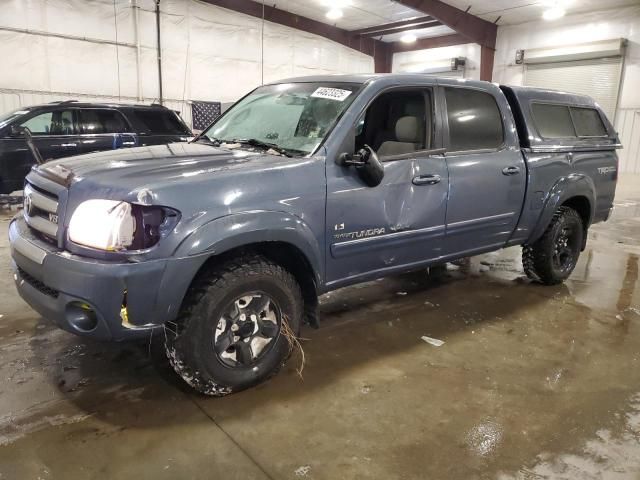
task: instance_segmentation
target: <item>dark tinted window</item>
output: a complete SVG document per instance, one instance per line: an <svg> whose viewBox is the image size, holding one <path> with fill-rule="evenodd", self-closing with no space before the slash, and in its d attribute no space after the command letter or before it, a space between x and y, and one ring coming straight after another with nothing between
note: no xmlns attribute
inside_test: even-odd
<svg viewBox="0 0 640 480"><path fill-rule="evenodd" d="M503 142L503 126L499 109L492 95L480 91L462 88L445 88L450 139L450 150L455 151L486 149L493 149L499 147Z"/></svg>
<svg viewBox="0 0 640 480"><path fill-rule="evenodd" d="M547 138L560 138L575 137L576 135L568 106L562 105L544 104L536 103L531 106L537 129L541 136Z"/></svg>
<svg viewBox="0 0 640 480"><path fill-rule="evenodd" d="M588 108L571 107L571 112L575 126L576 131L578 136L585 137L599 137L607 135L606 129L598 112L596 109Z"/></svg>
<svg viewBox="0 0 640 480"><path fill-rule="evenodd" d="M127 125L122 115L118 112L114 110L100 109L85 109L80 111L80 116L81 132L84 134L91 134L120 133L129 131Z"/></svg>
<svg viewBox="0 0 640 480"><path fill-rule="evenodd" d="M156 134L167 134L180 135L189 134L189 132L173 111L156 109L136 109L134 112L136 116L146 129L147 133Z"/></svg>
<svg viewBox="0 0 640 480"><path fill-rule="evenodd" d="M74 122L73 114L73 110L59 110L42 113L22 123L21 126L27 127L33 135L71 135L77 133Z"/></svg>

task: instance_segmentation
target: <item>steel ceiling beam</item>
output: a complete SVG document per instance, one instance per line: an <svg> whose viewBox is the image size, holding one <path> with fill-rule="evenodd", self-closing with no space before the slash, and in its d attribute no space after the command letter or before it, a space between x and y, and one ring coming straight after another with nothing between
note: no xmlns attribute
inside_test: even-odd
<svg viewBox="0 0 640 480"><path fill-rule="evenodd" d="M201 0L206 3L244 14L267 21L303 31L323 37L373 57L380 41L354 34L350 31L283 10L251 0Z"/></svg>
<svg viewBox="0 0 640 480"><path fill-rule="evenodd" d="M429 16L425 16L402 21L395 22L354 30L350 30L350 33L357 35L372 36L382 35L392 33L397 33L409 30L421 28L427 28L442 25L441 22Z"/></svg>
<svg viewBox="0 0 640 480"><path fill-rule="evenodd" d="M389 44L393 53L409 51L421 50L451 46L469 43L466 37L459 34L451 34L437 37L421 38L412 43L394 42Z"/></svg>
<svg viewBox="0 0 640 480"><path fill-rule="evenodd" d="M491 72L493 63L493 51L497 26L436 0L395 0L397 2L423 12L429 16L395 23L398 29L414 24L418 21L425 22L428 17L433 22L446 25L458 32L457 34L420 39L410 45L399 42L385 42L366 36L362 31L377 31L381 27L386 29L393 28L391 24L350 31L270 6L254 0L201 0L209 4L306 32L323 37L373 57L376 73L384 73L391 72L393 53L455 45L472 42L483 45L481 52L481 78L486 79L487 72ZM403 30L393 30L394 34ZM426 10L431 9L432 13Z"/></svg>
<svg viewBox="0 0 640 480"><path fill-rule="evenodd" d="M497 31L497 25L458 9L439 0L396 0L397 3L421 12L434 18L451 28L471 42L479 44L481 49L480 80L491 81L494 61Z"/></svg>
<svg viewBox="0 0 640 480"><path fill-rule="evenodd" d="M439 0L396 0L396 2L405 6L421 12L436 19L467 38L473 43L477 43L488 48L495 49L497 30L497 25L458 9Z"/></svg>

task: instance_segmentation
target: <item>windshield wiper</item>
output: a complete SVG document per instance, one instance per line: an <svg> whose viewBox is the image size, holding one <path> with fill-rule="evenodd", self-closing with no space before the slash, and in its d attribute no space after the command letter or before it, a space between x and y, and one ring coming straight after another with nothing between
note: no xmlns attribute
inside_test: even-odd
<svg viewBox="0 0 640 480"><path fill-rule="evenodd" d="M222 141L216 138L212 138L202 134L201 134L189 142L190 143L198 142L202 141L215 147L219 147L222 142Z"/></svg>
<svg viewBox="0 0 640 480"><path fill-rule="evenodd" d="M274 143L265 142L258 139L252 138L247 139L241 139L225 140L224 143L233 143L244 144L256 147L273 150L278 153L287 157L292 157L292 156L287 149L283 148L278 145Z"/></svg>

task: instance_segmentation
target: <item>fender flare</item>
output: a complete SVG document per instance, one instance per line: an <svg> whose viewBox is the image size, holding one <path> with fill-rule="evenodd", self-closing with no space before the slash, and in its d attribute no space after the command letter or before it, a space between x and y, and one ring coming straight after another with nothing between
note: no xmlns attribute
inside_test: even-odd
<svg viewBox="0 0 640 480"><path fill-rule="evenodd" d="M583 226L587 229L595 213L595 205L597 196L595 186L593 181L589 176L582 174L572 174L561 178L553 185L546 197L542 211L527 243L531 244L540 238L546 230L557 208L573 197L585 197L588 201L590 206L589 221Z"/></svg>
<svg viewBox="0 0 640 480"><path fill-rule="evenodd" d="M282 242L290 244L300 250L307 260L313 271L315 283L322 286L324 277L322 250L316 237L309 226L300 218L288 212L272 211L249 211L230 215L214 219L198 227L183 240L174 252L174 256L179 258L188 257L217 255L238 247L264 242Z"/></svg>

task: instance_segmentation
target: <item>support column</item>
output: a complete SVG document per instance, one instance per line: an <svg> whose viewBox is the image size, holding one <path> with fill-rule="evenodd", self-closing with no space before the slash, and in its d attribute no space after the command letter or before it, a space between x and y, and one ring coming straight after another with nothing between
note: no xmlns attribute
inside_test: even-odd
<svg viewBox="0 0 640 480"><path fill-rule="evenodd" d="M479 80L492 81L493 70L494 62L495 49L490 48L485 46L481 46L480 78Z"/></svg>
<svg viewBox="0 0 640 480"><path fill-rule="evenodd" d="M392 45L381 41L376 41L374 48L374 73L391 73L392 69L392 64L393 52Z"/></svg>

